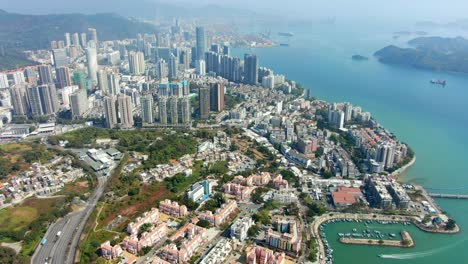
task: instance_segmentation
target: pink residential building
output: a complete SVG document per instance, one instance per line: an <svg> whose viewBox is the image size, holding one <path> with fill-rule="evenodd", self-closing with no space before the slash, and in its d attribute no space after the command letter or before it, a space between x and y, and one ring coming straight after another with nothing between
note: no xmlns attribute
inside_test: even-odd
<svg viewBox="0 0 468 264"><path fill-rule="evenodd" d="M214 214L210 211L207 211L199 215L199 219L208 221L209 222L213 225L217 227L221 226L222 224L226 222L231 214L238 208L237 205L236 201L232 200L227 201L229 202L224 203L221 207L222 208L218 208Z"/></svg>
<svg viewBox="0 0 468 264"><path fill-rule="evenodd" d="M273 184L276 189L279 189L288 188L288 181L284 179L283 179L281 175L279 175L273 179Z"/></svg>
<svg viewBox="0 0 468 264"><path fill-rule="evenodd" d="M187 263L194 254L198 248L205 242L206 236L206 229L195 225L190 223L188 223L171 236L170 239L172 242L180 242L180 246L178 247L173 243L170 244L162 248L161 254L162 258L171 263Z"/></svg>
<svg viewBox="0 0 468 264"><path fill-rule="evenodd" d="M127 229L127 233L131 235L133 235L138 234L138 233L140 226L146 223L156 223L159 219L159 210L155 208L152 208L150 212L145 212L142 216L137 218L134 222L128 224Z"/></svg>
<svg viewBox="0 0 468 264"><path fill-rule="evenodd" d="M110 242L108 241L107 241L103 243L100 248L102 257L103 257L110 260L111 259L115 259L121 256L123 252L121 247L118 245L111 246Z"/></svg>
<svg viewBox="0 0 468 264"><path fill-rule="evenodd" d="M271 250L260 246L256 246L252 248L247 250L246 253L247 264L284 264L285 262L285 253L275 253Z"/></svg>
<svg viewBox="0 0 468 264"><path fill-rule="evenodd" d="M160 203L159 208L160 212L174 217L182 217L187 215L188 214L188 210L186 206L184 205L179 205L177 202L167 199L161 202Z"/></svg>
<svg viewBox="0 0 468 264"><path fill-rule="evenodd" d="M239 184L233 183L228 183L224 185L224 193L228 194L233 195L235 196L237 201L248 201L250 198L253 188L252 187L244 186Z"/></svg>
<svg viewBox="0 0 468 264"><path fill-rule="evenodd" d="M138 234L126 237L122 243L122 247L127 251L133 254L136 254L146 247L150 247L156 244L162 240L167 234L168 229L166 223L160 223L149 231L143 233L138 240Z"/></svg>

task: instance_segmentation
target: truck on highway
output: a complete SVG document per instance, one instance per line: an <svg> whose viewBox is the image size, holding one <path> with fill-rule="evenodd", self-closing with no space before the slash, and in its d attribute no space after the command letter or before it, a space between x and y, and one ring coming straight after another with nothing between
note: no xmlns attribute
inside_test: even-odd
<svg viewBox="0 0 468 264"><path fill-rule="evenodd" d="M44 238L42 239L40 244L43 245L45 245L47 241L47 240L48 239Z"/></svg>

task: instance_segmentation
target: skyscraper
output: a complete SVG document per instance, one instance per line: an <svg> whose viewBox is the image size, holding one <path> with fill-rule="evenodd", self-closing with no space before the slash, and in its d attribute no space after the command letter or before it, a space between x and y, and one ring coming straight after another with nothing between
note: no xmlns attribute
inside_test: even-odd
<svg viewBox="0 0 468 264"><path fill-rule="evenodd" d="M53 53L54 64L55 68L66 66L68 65L68 58L66 49L55 49L51 52Z"/></svg>
<svg viewBox="0 0 468 264"><path fill-rule="evenodd" d="M121 93L118 97L118 106L119 110L120 122L122 128L132 128L134 124L133 115L133 106L131 97L128 96Z"/></svg>
<svg viewBox="0 0 468 264"><path fill-rule="evenodd" d="M107 128L113 128L117 125L118 121L117 119L116 104L115 96L111 95L104 98L104 107L106 120L106 124Z"/></svg>
<svg viewBox="0 0 468 264"><path fill-rule="evenodd" d="M196 27L196 44L197 56L197 60L202 60L204 59L204 55L206 51L206 37L204 27Z"/></svg>
<svg viewBox="0 0 468 264"><path fill-rule="evenodd" d="M178 59L175 55L171 53L168 65L168 76L169 80L172 80L177 79L178 73Z"/></svg>
<svg viewBox="0 0 468 264"><path fill-rule="evenodd" d="M244 59L244 83L254 85L256 85L258 81L258 70L259 66L257 56L255 55L249 54L245 54Z"/></svg>
<svg viewBox="0 0 468 264"><path fill-rule="evenodd" d="M95 44L97 49L99 47L98 38L96 29L92 28L88 28L88 37L89 41L93 41Z"/></svg>
<svg viewBox="0 0 468 264"><path fill-rule="evenodd" d="M63 88L67 86L71 86L72 84L72 82L70 72L68 67L63 66L56 69L56 73L57 81L58 88Z"/></svg>
<svg viewBox="0 0 468 264"><path fill-rule="evenodd" d="M98 86L102 93L108 93L108 76L106 71L104 70L100 70L97 72ZM112 92L111 94L113 94Z"/></svg>
<svg viewBox="0 0 468 264"><path fill-rule="evenodd" d="M206 65L204 60L198 60L196 63L196 74L201 75L199 76L204 76L206 73Z"/></svg>
<svg viewBox="0 0 468 264"><path fill-rule="evenodd" d="M88 47L87 46L87 37L86 33L81 33L81 44L82 48Z"/></svg>
<svg viewBox="0 0 468 264"><path fill-rule="evenodd" d="M183 124L187 124L190 123L191 119L191 109L190 98L187 96L185 96L181 98L180 99L179 101L181 121Z"/></svg>
<svg viewBox="0 0 468 264"><path fill-rule="evenodd" d="M20 85L15 85L11 87L10 88L10 92L11 100L13 108L13 115L18 116L26 116L28 113L27 97L26 92L26 85L22 84L18 84Z"/></svg>
<svg viewBox="0 0 468 264"><path fill-rule="evenodd" d="M164 97L160 97L158 101L159 117L159 122L164 125L168 124L167 123L168 118L167 117L167 98L163 96Z"/></svg>
<svg viewBox="0 0 468 264"><path fill-rule="evenodd" d="M70 97L70 105L73 119L77 119L82 117L84 113L88 110L88 105L87 94L86 90L82 89L78 89L78 90L71 94Z"/></svg>
<svg viewBox="0 0 468 264"><path fill-rule="evenodd" d="M55 86L52 82L52 84L36 86L37 87L29 87L27 90L27 95L31 111L31 115L34 117L45 115L49 115L54 114L59 110L58 99L55 88Z"/></svg>
<svg viewBox="0 0 468 264"><path fill-rule="evenodd" d="M144 54L141 52L133 52L133 51L129 53L129 62L130 72L134 75L141 75L145 73L145 65Z"/></svg>
<svg viewBox="0 0 468 264"><path fill-rule="evenodd" d="M72 45L76 47L80 47L80 37L78 33L74 33L72 36Z"/></svg>
<svg viewBox="0 0 468 264"><path fill-rule="evenodd" d="M153 111L153 96L150 94L149 94L141 97L141 103L142 119L143 123L146 123L151 124L154 122Z"/></svg>
<svg viewBox="0 0 468 264"><path fill-rule="evenodd" d="M97 83L97 75L98 67L97 54L96 43L91 41L90 41L88 46L86 50L86 54L88 67L88 78L92 80L95 83Z"/></svg>
<svg viewBox="0 0 468 264"><path fill-rule="evenodd" d="M120 87L119 78L117 74L112 73L107 75L107 81L108 89L106 92L106 93L114 95L116 95L120 93Z"/></svg>
<svg viewBox="0 0 468 264"><path fill-rule="evenodd" d="M1 73L0 74L0 88L7 88L9 87L9 83L7 74Z"/></svg>
<svg viewBox="0 0 468 264"><path fill-rule="evenodd" d="M156 74L159 79L160 81L168 76L168 66L166 62L162 59L161 59L157 62L156 69Z"/></svg>
<svg viewBox="0 0 468 264"><path fill-rule="evenodd" d="M208 119L210 115L210 89L207 87L200 87L199 90L199 106L200 118L203 119Z"/></svg>
<svg viewBox="0 0 468 264"><path fill-rule="evenodd" d="M66 47L72 46L71 45L71 40L70 33L66 32L68 33L65 33L65 41Z"/></svg>
<svg viewBox="0 0 468 264"><path fill-rule="evenodd" d="M47 84L54 83L54 81L52 77L52 73L50 65L39 65L37 69L38 69L39 75L39 84L43 85Z"/></svg>
<svg viewBox="0 0 468 264"><path fill-rule="evenodd" d="M210 91L210 110L218 112L222 111L224 108L224 84L218 83L213 83L215 84L211 84Z"/></svg>
<svg viewBox="0 0 468 264"><path fill-rule="evenodd" d="M230 47L228 45L224 45L223 48L223 55L230 56Z"/></svg>
<svg viewBox="0 0 468 264"><path fill-rule="evenodd" d="M31 85L37 85L38 80L37 76L37 72L31 67L27 67L29 68L25 68L24 73L25 78L27 83L29 83Z"/></svg>
<svg viewBox="0 0 468 264"><path fill-rule="evenodd" d="M175 96L173 96L169 98L169 111L170 123L174 125L177 124L178 124L178 98Z"/></svg>

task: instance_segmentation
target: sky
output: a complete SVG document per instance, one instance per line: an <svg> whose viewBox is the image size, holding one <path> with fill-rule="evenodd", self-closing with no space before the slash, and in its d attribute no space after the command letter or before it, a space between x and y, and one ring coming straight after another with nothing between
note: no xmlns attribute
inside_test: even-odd
<svg viewBox="0 0 468 264"><path fill-rule="evenodd" d="M77 1L73 0L0 0L0 8L9 11L32 14L59 13L67 13L76 12L85 13L108 12L118 12L123 15L124 11L130 7L137 8L145 8L145 2L163 2L173 4L183 4L184 6L214 4L222 6L253 10L262 13L282 14L286 17L305 18L318 18L331 17L342 18L353 17L394 20L409 19L417 21L424 20L430 20L440 22L455 21L453 20L468 18L468 0L190 0L81 0Z"/></svg>

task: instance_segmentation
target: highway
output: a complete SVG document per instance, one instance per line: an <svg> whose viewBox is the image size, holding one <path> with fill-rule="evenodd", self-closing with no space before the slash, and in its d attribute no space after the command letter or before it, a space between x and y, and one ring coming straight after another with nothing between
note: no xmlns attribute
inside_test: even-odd
<svg viewBox="0 0 468 264"><path fill-rule="evenodd" d="M46 233L45 237L48 241L43 245L39 245L34 254L31 261L32 264L42 264L46 263L51 264L72 264L74 261L80 237L83 231L87 221L104 191L108 177L98 177L98 183L97 187L90 198L85 209L70 214L59 220L55 223L51 225ZM61 231L61 236L57 238L56 236L59 231Z"/></svg>

